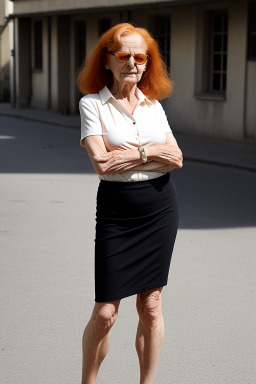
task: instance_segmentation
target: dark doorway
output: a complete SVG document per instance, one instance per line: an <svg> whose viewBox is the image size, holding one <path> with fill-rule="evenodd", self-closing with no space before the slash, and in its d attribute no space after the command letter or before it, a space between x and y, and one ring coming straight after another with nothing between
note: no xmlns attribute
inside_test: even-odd
<svg viewBox="0 0 256 384"><path fill-rule="evenodd" d="M83 63L85 59L86 51L86 25L85 21L79 21L75 22L75 31L74 35L75 41L74 48L75 46L75 74L76 74ZM76 112L78 113L79 111L78 104L81 97L83 96L76 86L75 99L76 97Z"/></svg>

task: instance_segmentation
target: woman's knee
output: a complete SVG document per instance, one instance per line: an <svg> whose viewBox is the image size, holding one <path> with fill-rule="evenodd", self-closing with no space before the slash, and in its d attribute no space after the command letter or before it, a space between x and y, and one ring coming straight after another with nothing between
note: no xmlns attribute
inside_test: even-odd
<svg viewBox="0 0 256 384"><path fill-rule="evenodd" d="M115 301L117 302L101 303L96 303L95 309L93 315L93 321L94 329L96 333L106 333L110 330L114 323L117 317L118 311L118 309L120 301Z"/></svg>
<svg viewBox="0 0 256 384"><path fill-rule="evenodd" d="M141 321L144 322L148 323L153 325L158 319L161 314L161 292L162 288L158 288L160 289L156 289L143 292L137 295L137 310Z"/></svg>

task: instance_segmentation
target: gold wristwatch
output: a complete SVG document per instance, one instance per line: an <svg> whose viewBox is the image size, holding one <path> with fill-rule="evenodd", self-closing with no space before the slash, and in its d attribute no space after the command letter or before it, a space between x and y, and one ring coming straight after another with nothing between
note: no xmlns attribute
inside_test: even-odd
<svg viewBox="0 0 256 384"><path fill-rule="evenodd" d="M138 149L141 155L142 161L144 165L147 161L147 157L144 147L139 147Z"/></svg>

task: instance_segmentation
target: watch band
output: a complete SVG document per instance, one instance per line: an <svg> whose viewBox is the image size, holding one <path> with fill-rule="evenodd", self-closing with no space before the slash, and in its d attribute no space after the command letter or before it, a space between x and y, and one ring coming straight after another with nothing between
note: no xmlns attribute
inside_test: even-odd
<svg viewBox="0 0 256 384"><path fill-rule="evenodd" d="M147 161L147 157L144 147L139 147L138 149L141 155L142 161L144 165Z"/></svg>

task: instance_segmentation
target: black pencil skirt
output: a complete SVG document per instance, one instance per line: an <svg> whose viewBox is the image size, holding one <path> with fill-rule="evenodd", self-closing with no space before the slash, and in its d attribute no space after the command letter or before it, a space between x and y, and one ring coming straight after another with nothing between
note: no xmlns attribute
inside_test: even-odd
<svg viewBox="0 0 256 384"><path fill-rule="evenodd" d="M167 284L169 270L172 253L177 231L179 215L177 193L169 172L162 176L148 181L128 182L115 182L100 180L97 195L95 248L95 302L103 302L116 300L151 289L161 287Z"/></svg>

